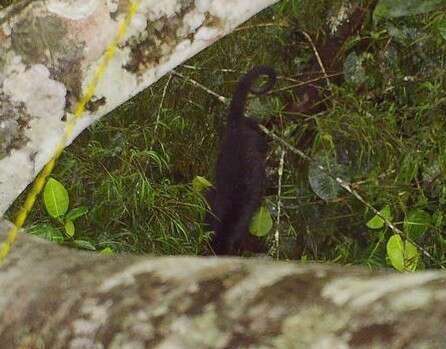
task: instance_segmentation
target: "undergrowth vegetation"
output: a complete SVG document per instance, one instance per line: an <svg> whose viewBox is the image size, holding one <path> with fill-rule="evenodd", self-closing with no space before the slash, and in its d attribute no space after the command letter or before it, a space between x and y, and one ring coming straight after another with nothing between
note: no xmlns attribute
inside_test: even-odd
<svg viewBox="0 0 446 349"><path fill-rule="evenodd" d="M226 106L209 91L229 98L239 77L254 65L265 64L275 67L279 74L279 84L270 96L250 100L248 114L257 116L263 121L274 117L269 129L289 145L304 152L318 163L304 159L278 140L271 140L268 161L268 189L265 201L274 224L265 238L268 254L284 259L328 261L366 265L373 268L391 265L400 270L446 267L445 211L446 207L446 14L437 2L412 1L406 6L400 1L381 1L373 15L364 22L360 34L350 37L341 49L344 59L342 70L344 82L327 85L326 109L312 115L289 112L286 106L294 97L293 92L314 52L312 45L301 33L305 32L312 38L323 36L321 28L342 11L345 1L282 0L193 58L85 131L64 153L53 176L65 185L70 197L70 206L88 208L88 213L76 221L76 239L88 242L98 250L108 247L117 252L164 254L206 254L210 233L202 226L206 205L202 191L192 184L195 176L203 176L212 182L219 137L224 126ZM35 228L52 222L42 201L34 210L28 222ZM340 186L333 177L339 177L362 198L363 202ZM20 203L20 198L8 213L10 217Z"/></svg>

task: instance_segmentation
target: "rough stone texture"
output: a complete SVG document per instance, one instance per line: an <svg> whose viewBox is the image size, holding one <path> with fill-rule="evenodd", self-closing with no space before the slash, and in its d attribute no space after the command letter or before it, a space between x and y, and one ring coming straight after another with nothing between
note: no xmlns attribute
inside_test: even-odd
<svg viewBox="0 0 446 349"><path fill-rule="evenodd" d="M0 269L0 348L192 348L303 348L327 349L350 348L446 348L446 274L442 271L401 274L389 272L372 273L365 269L327 265L287 263L264 259L177 257L147 258L132 256L107 257L60 247L21 233L18 242ZM8 223L0 221L0 240L4 238Z"/></svg>
<svg viewBox="0 0 446 349"><path fill-rule="evenodd" d="M67 120L71 118L75 106L94 73L106 48L116 33L119 21L126 16L129 0L39 0L25 1L0 11L0 217L21 192L34 178L51 156L62 135ZM100 83L83 119L79 121L68 144L84 129L95 120L113 109L157 80L173 68L233 30L238 25L277 0L143 0L140 8L107 71Z"/></svg>

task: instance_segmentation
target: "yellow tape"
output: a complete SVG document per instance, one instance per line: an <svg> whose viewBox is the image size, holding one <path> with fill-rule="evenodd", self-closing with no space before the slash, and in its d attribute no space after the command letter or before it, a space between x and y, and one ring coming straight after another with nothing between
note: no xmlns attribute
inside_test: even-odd
<svg viewBox="0 0 446 349"><path fill-rule="evenodd" d="M95 72L91 82L90 82L75 109L74 116L68 123L61 140L57 146L54 154L49 162L45 166L35 181L32 188L26 197L24 204L19 210L16 217L13 228L8 232L6 240L1 244L0 251L0 264L2 264L9 253L13 244L17 238L18 231L22 228L35 202L37 197L42 190L48 177L54 168L58 159L62 153L68 139L72 134L77 121L81 118L87 104L93 96L98 83L103 76L109 63L116 53L117 46L124 36L132 19L136 14L140 6L141 0L137 0L130 3L128 12L126 16L119 24L117 33L111 43L107 48L102 58L102 61Z"/></svg>

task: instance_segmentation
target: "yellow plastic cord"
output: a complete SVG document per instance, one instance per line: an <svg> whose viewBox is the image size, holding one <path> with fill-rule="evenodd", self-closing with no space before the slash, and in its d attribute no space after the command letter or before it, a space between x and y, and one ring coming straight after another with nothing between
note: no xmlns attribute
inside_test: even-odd
<svg viewBox="0 0 446 349"><path fill-rule="evenodd" d="M130 3L128 12L126 16L119 24L117 33L111 43L107 48L101 59L102 60L95 72L91 82L90 82L75 109L74 116L68 123L61 140L58 144L54 153L51 159L45 166L35 181L30 191L27 195L24 203L18 212L14 223L14 227L9 230L6 240L0 245L0 264L2 264L9 253L14 242L16 241L18 232L22 227L32 209L37 197L42 190L48 177L51 173L64 149L66 143L72 134L75 126L77 122L82 116L86 106L92 97L96 89L98 83L103 77L109 63L116 53L117 46L124 36L131 21L137 12L140 6L141 0L137 0Z"/></svg>

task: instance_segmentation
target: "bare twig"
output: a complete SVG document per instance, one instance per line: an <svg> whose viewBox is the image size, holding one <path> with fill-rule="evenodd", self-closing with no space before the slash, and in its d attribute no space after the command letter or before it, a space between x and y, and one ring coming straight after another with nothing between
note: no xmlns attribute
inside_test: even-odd
<svg viewBox="0 0 446 349"><path fill-rule="evenodd" d="M188 69L197 71L204 70L211 70L211 68L201 67L194 66L192 65L182 64L181 67ZM217 71L225 73L241 73L237 70L233 69L228 69L224 68L220 69L216 69L212 68L212 71Z"/></svg>
<svg viewBox="0 0 446 349"><path fill-rule="evenodd" d="M220 95L198 82L174 70L173 69L172 74L181 78L189 82L193 85L199 88L200 88L209 94L215 97L220 101L225 104L227 104L228 100L226 97Z"/></svg>
<svg viewBox="0 0 446 349"><path fill-rule="evenodd" d="M327 75L304 81L294 80L295 81L300 81L296 84L294 84L272 90L270 93L275 93L280 92L299 87L320 81L320 80L339 76L344 74L342 73L332 73L334 74Z"/></svg>
<svg viewBox="0 0 446 349"><path fill-rule="evenodd" d="M396 172L394 169L392 169L380 174L377 178L382 179ZM364 184L371 181L369 180L371 179L363 179L365 180L360 180L353 183L351 184L354 186L359 186Z"/></svg>
<svg viewBox="0 0 446 349"><path fill-rule="evenodd" d="M302 31L303 34L311 45L317 60L322 72L323 72L325 78L327 83L327 87L332 91L331 84L329 80L329 78L323 63L317 50L309 34L304 31Z"/></svg>
<svg viewBox="0 0 446 349"><path fill-rule="evenodd" d="M215 72L226 73L231 73L242 74L243 72L238 70L232 69L223 68L219 69L204 67L199 67L192 65L182 64L181 67L187 69L197 71L207 70L211 70ZM289 76L277 75L277 80L282 80L300 83L303 82L299 79L290 77ZM340 75L342 75L342 73L337 73L335 74L329 75L329 77L334 77ZM304 73L296 73L295 76L302 76L307 75ZM322 78L318 78L319 81ZM291 85L294 86L296 85Z"/></svg>
<svg viewBox="0 0 446 349"><path fill-rule="evenodd" d="M278 198L277 203L277 216L276 223L275 240L277 256L277 259L279 259L279 254L280 234L279 235L280 224L281 211L282 201L281 195L282 191L282 180L283 176L284 160L286 152L285 149L281 149L281 153L278 171L278 190L277 194Z"/></svg>
<svg viewBox="0 0 446 349"><path fill-rule="evenodd" d="M274 27L283 27L288 28L289 26L288 24L284 22L282 23L270 22L272 23L264 23L252 25L250 25L239 27L234 30L234 32L236 32L244 30L249 30L257 28Z"/></svg>

